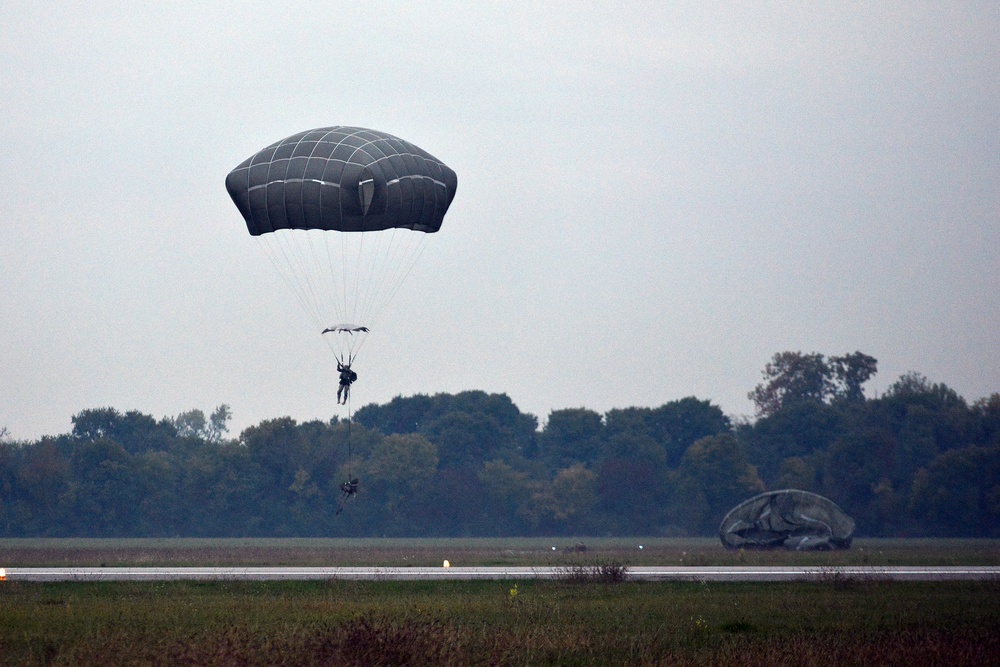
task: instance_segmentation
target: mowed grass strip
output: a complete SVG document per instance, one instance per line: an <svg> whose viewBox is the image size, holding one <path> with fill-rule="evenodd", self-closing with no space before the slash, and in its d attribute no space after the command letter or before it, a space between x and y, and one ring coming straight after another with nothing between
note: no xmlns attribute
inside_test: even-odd
<svg viewBox="0 0 1000 667"><path fill-rule="evenodd" d="M691 665L995 664L1000 653L1000 582L895 582L860 580L779 584L712 584L633 582L606 584L551 581L381 582L117 582L57 584L2 582L0 593L0 663L22 665L190 664L195 665L536 665L540 664Z"/></svg>
<svg viewBox="0 0 1000 667"><path fill-rule="evenodd" d="M445 558L454 566L515 566L583 564L613 560L630 566L651 565L708 566L745 565L851 565L858 566L921 565L1000 565L1000 540L976 539L858 539L851 550L823 552L764 551L729 551L715 538L431 538L409 539L240 538L220 539L194 538L131 538L127 539L49 538L0 538L0 567L255 566L384 566L388 567L439 566ZM576 550L581 543L586 551Z"/></svg>

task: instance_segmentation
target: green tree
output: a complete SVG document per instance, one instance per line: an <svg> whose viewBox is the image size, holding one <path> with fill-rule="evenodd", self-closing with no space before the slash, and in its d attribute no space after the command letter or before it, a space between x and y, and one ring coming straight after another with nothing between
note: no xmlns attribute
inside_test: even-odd
<svg viewBox="0 0 1000 667"><path fill-rule="evenodd" d="M165 450L171 447L176 437L176 431L169 418L158 422L150 416L133 410L123 414L111 407L86 410L72 417L73 427L72 434L77 440L90 443L105 437L119 444L130 454L134 454L149 450Z"/></svg>
<svg viewBox="0 0 1000 667"><path fill-rule="evenodd" d="M407 491L420 487L431 479L436 471L439 461L437 447L424 436L417 434L395 434L383 438L374 448L365 464L366 473L372 480Z"/></svg>
<svg viewBox="0 0 1000 667"><path fill-rule="evenodd" d="M429 486L437 471L439 460L436 446L423 436L410 433L385 436L375 445L366 461L362 465L361 476L370 491L371 502L378 507L386 534L399 534L412 533L413 508Z"/></svg>
<svg viewBox="0 0 1000 667"><path fill-rule="evenodd" d="M64 508L65 515L74 519L71 534L103 537L117 537L133 534L137 521L138 497L130 454L118 443L108 438L100 438L95 440L81 443L73 454L71 479L59 502Z"/></svg>
<svg viewBox="0 0 1000 667"><path fill-rule="evenodd" d="M593 462L600 453L603 424L602 417L596 412L583 408L552 410L544 428L537 438L539 457L554 468L568 466L576 462Z"/></svg>
<svg viewBox="0 0 1000 667"><path fill-rule="evenodd" d="M590 520L590 513L598 501L596 490L597 476L581 463L575 463L568 467L558 470L552 480L535 480L532 484L529 504L522 505L521 512L535 530L543 534L572 534L582 528Z"/></svg>
<svg viewBox="0 0 1000 667"><path fill-rule="evenodd" d="M218 442L228 431L228 423L232 417L232 412L230 408L227 404L220 404L210 416L205 438L210 442Z"/></svg>
<svg viewBox="0 0 1000 667"><path fill-rule="evenodd" d="M889 512L887 508L895 502L899 494L908 491L909 480L901 480L893 472L898 456L899 441L893 433L877 423L860 423L842 433L832 444L825 457L822 494L834 501L856 520L859 534L878 535L891 534L903 525L905 517L898 513Z"/></svg>
<svg viewBox="0 0 1000 667"><path fill-rule="evenodd" d="M837 357L829 357L829 364L834 380L835 385L834 394L836 398L852 402L862 402L865 398L862 386L877 373L877 359L857 351L856 352Z"/></svg>
<svg viewBox="0 0 1000 667"><path fill-rule="evenodd" d="M133 482L138 503L136 509L137 519L136 532L143 536L169 537L182 534L187 530L186 515L180 492L183 472L182 464L172 453L160 451L148 451L134 457L132 462Z"/></svg>
<svg viewBox="0 0 1000 667"><path fill-rule="evenodd" d="M783 489L798 489L815 492L820 492L820 472L822 468L822 452L817 452L808 456L795 456L784 459L781 463L776 488Z"/></svg>
<svg viewBox="0 0 1000 667"><path fill-rule="evenodd" d="M974 417L977 423L978 436L977 441L986 446L1000 446L1000 393L994 393L987 397L980 399L973 404L972 409Z"/></svg>
<svg viewBox="0 0 1000 667"><path fill-rule="evenodd" d="M490 534L493 523L501 518L486 514L486 489L476 471L464 467L437 470L429 482L415 496L414 508L409 513L413 518L413 529L425 535L465 537Z"/></svg>
<svg viewBox="0 0 1000 667"><path fill-rule="evenodd" d="M863 386L877 371L877 360L873 357L857 352L827 359L820 353L784 352L775 354L762 373L764 381L756 386L747 396L755 403L758 418L773 415L783 408L806 403L819 404L826 403L836 399L851 402L864 401Z"/></svg>
<svg viewBox="0 0 1000 667"><path fill-rule="evenodd" d="M973 446L944 452L915 476L909 509L921 523L925 533L950 536L1000 537L1000 448Z"/></svg>
<svg viewBox="0 0 1000 667"><path fill-rule="evenodd" d="M184 475L180 482L180 492L185 510L189 534L193 536L210 536L237 537L270 533L266 531L266 526L260 518L260 502L257 482L251 474L250 455L245 445L234 443L224 443L218 446L202 444L184 452Z"/></svg>
<svg viewBox="0 0 1000 667"><path fill-rule="evenodd" d="M436 445L442 468L459 468L478 469L484 460L505 455L505 450L512 444L493 417L481 412L472 412L451 411L429 421L421 430L421 434Z"/></svg>
<svg viewBox="0 0 1000 667"><path fill-rule="evenodd" d="M534 490L529 474L523 470L516 469L503 460L494 460L485 462L478 474L483 489L484 499L484 510L490 518L482 533L492 535L515 535L523 530L522 518L527 513L527 506L531 501L531 495Z"/></svg>
<svg viewBox="0 0 1000 667"><path fill-rule="evenodd" d="M386 405L368 404L355 411L354 420L370 429L376 429L387 435L401 433L414 433L419 432L422 424L428 415L431 415L435 405L435 399L427 395L420 394L408 397L396 396Z"/></svg>
<svg viewBox="0 0 1000 667"><path fill-rule="evenodd" d="M596 475L580 462L558 471L551 485L551 499L550 510L554 519L565 526L565 530L570 533L577 531L586 524L589 514L597 503L596 484Z"/></svg>
<svg viewBox="0 0 1000 667"><path fill-rule="evenodd" d="M258 425L245 429L240 437L240 444L245 448L247 455L247 467L244 472L250 484L250 495L245 499L251 504L253 520L249 529L256 534L290 535L295 533L295 527L289 508L296 498L292 489L298 470L309 467L309 444L296 421L287 416L277 419L267 420Z"/></svg>
<svg viewBox="0 0 1000 667"><path fill-rule="evenodd" d="M84 410L70 418L73 424L72 435L84 441L93 441L105 437L111 437L118 433L123 417L119 411L113 407Z"/></svg>
<svg viewBox="0 0 1000 667"><path fill-rule="evenodd" d="M667 403L653 410L650 416L651 435L665 446L667 457L667 465L673 468L678 465L685 451L695 442L704 437L729 432L732 427L730 420L718 406L713 405L708 401L691 396Z"/></svg>
<svg viewBox="0 0 1000 667"><path fill-rule="evenodd" d="M521 413L506 394L490 394L480 391L468 391L454 394L419 395L407 398L396 397L386 405L367 405L355 412L354 419L368 428L378 430L387 435L399 433L421 433L440 446L442 466L455 467L453 454L457 454L459 459L476 459L475 450L482 450L484 456L475 461L475 468L484 460L498 454L504 458L533 454L537 417ZM469 436L482 437L484 444L470 443ZM443 442L441 431L449 431L444 437L455 439L452 443ZM469 457L464 455L463 451L470 451Z"/></svg>
<svg viewBox="0 0 1000 667"><path fill-rule="evenodd" d="M13 506L18 472L17 451L13 443L0 439L0 536L7 537L14 536L16 531L20 530L20 521L16 518Z"/></svg>
<svg viewBox="0 0 1000 667"><path fill-rule="evenodd" d="M70 461L62 456L52 438L44 438L38 443L20 447L14 482L4 485L11 489L7 494L0 492L0 498L15 499L15 494L11 492L16 488L16 504L22 529L29 534L57 534L64 522L60 512L60 498L66 492L70 479Z"/></svg>
<svg viewBox="0 0 1000 667"><path fill-rule="evenodd" d="M647 535L656 533L663 520L664 506L669 501L668 469L663 465L645 458L619 456L603 459L597 471L596 485L599 502L597 509L601 515L594 520L600 522L605 533L621 535Z"/></svg>
<svg viewBox="0 0 1000 667"><path fill-rule="evenodd" d="M932 441L937 452L962 447L977 441L978 437L975 413L969 407L965 400L954 390L941 383L932 383L923 375L912 372L900 377L872 406L876 413L875 417L895 434L905 434L910 438L924 438Z"/></svg>
<svg viewBox="0 0 1000 667"><path fill-rule="evenodd" d="M207 431L207 420L203 411L199 409L193 409L186 412L178 414L172 421L179 437L195 438L204 439Z"/></svg>
<svg viewBox="0 0 1000 667"><path fill-rule="evenodd" d="M197 438L210 442L218 442L228 430L228 422L232 416L231 410L227 404L220 404L207 419L205 413L199 409L193 409L179 414L169 421L174 427L179 437Z"/></svg>
<svg viewBox="0 0 1000 667"><path fill-rule="evenodd" d="M673 479L678 492L674 509L678 523L702 534L714 531L726 513L735 505L753 495L763 492L765 488L754 467L748 461L744 449L733 434L727 433L703 438L694 443L685 453Z"/></svg>
<svg viewBox="0 0 1000 667"><path fill-rule="evenodd" d="M775 354L762 373L765 382L759 384L747 395L756 405L758 416L771 416L784 407L801 403L823 403L833 394L834 386L831 377L831 371L822 354L817 353L805 354L801 352L784 352Z"/></svg>
<svg viewBox="0 0 1000 667"><path fill-rule="evenodd" d="M276 491L283 491L293 484L296 471L308 462L308 447L299 430L297 422L288 416L277 419L265 420L258 425L247 428L241 435L240 440L249 455L249 463L255 467L255 475L262 494L269 495Z"/></svg>
<svg viewBox="0 0 1000 667"><path fill-rule="evenodd" d="M815 402L804 402L793 404L755 422L738 426L737 433L747 452L748 458L757 466L760 476L771 486L777 483L782 464L787 459L793 457L808 457L818 453L826 452L837 439L842 436L854 418L838 405L833 406Z"/></svg>

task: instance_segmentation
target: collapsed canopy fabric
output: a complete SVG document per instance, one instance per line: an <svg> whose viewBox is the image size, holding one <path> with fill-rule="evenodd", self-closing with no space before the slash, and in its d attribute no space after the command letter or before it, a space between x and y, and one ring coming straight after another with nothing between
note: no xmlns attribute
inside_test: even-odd
<svg viewBox="0 0 1000 667"><path fill-rule="evenodd" d="M448 166L415 145L386 133L356 127L334 126L301 132L264 148L233 169L226 178L227 190L246 221L249 233L256 236L282 229L314 229L349 232L359 232L401 228L430 233L438 231L457 190L457 175Z"/></svg>
<svg viewBox="0 0 1000 667"><path fill-rule="evenodd" d="M719 532L721 541L728 548L786 548L798 550L831 549L836 548L845 549L850 547L855 526L854 520L832 501L820 495L800 490L787 489L765 493L751 498L734 507L722 521Z"/></svg>

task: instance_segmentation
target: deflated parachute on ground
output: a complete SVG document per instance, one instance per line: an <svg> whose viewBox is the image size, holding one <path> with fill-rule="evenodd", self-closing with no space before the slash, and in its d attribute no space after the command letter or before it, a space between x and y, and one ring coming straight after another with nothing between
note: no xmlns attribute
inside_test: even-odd
<svg viewBox="0 0 1000 667"><path fill-rule="evenodd" d="M801 490L787 489L762 494L749 499L733 508L724 518L720 527L720 539L727 548L785 548L798 550L845 549L850 547L855 526L855 521L828 498Z"/></svg>
<svg viewBox="0 0 1000 667"><path fill-rule="evenodd" d="M457 190L457 175L443 162L411 143L385 133L357 127L335 126L300 132L260 150L233 169L226 178L226 188L243 217L250 234L259 241L316 326L338 358L349 364L419 257L428 234L438 231Z"/></svg>

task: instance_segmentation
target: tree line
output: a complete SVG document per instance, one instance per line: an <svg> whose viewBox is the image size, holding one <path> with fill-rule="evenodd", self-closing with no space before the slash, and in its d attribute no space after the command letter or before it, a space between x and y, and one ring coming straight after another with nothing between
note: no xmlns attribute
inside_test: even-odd
<svg viewBox="0 0 1000 667"><path fill-rule="evenodd" d="M477 536L544 535L710 535L732 505L767 489L798 488L828 496L856 519L859 536L1000 536L1000 393L969 403L952 389L913 372L901 377L881 396L867 397L862 387L877 371L877 360L859 352L838 357L785 351L774 356L749 396L758 410L753 419L731 419L709 401L689 396L654 408L634 407L599 413L582 407L551 411L543 426L504 395L479 391L402 397L358 409L352 420L298 422L288 417L266 420L229 438L230 409L223 404L207 417L200 409L164 418L110 408L87 409L74 416L70 433L27 442L0 439L0 536ZM358 495L346 499L339 486L353 476L361 480Z"/></svg>

